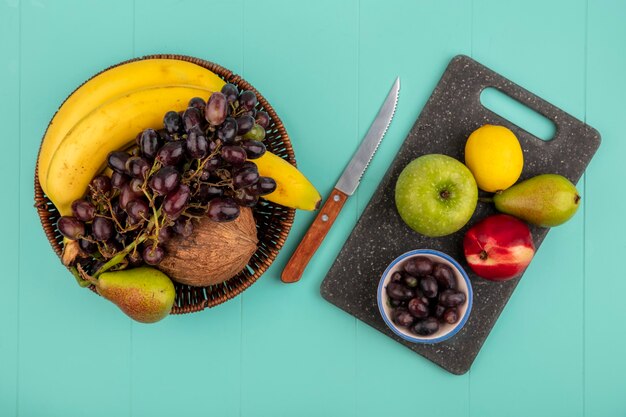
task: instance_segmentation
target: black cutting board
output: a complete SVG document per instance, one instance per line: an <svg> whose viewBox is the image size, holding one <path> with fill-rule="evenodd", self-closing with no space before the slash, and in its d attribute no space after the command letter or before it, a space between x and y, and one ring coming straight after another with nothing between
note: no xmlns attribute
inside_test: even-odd
<svg viewBox="0 0 626 417"><path fill-rule="evenodd" d="M410 161L424 154L443 153L464 161L464 144L472 131L485 124L503 125L511 129L520 140L524 154L524 167L520 180L544 173L560 174L577 183L600 144L600 136L597 131L563 111L466 56L456 56L450 63L352 232L321 285L321 294L325 299L450 372L456 374L462 374L467 372L515 288L520 278L501 283L490 282L476 276L467 265L463 256L462 241L465 231L478 221L495 212L491 204L479 204L471 220L463 229L449 236L438 238L428 238L413 231L405 225L397 213L394 201L394 189L398 175ZM380 316L376 299L377 286L382 273L391 261L405 252L419 248L428 248L442 251L454 257L468 271L474 292L473 308L468 322L458 334L446 341L432 345L415 344L402 340L389 330ZM551 141L543 141L482 106L479 95L486 87L494 87L551 120L556 125L556 133ZM531 227L535 245L538 249L550 229Z"/></svg>

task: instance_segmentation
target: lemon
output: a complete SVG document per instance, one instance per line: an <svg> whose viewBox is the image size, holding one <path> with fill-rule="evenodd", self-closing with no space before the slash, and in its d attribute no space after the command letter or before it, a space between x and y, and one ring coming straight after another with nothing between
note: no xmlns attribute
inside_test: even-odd
<svg viewBox="0 0 626 417"><path fill-rule="evenodd" d="M507 189L517 181L521 174L523 167L523 153L519 141L513 132L506 127L494 125L484 125L473 132L467 140L465 148L465 163L474 176L479 189L489 192L494 192Z"/></svg>

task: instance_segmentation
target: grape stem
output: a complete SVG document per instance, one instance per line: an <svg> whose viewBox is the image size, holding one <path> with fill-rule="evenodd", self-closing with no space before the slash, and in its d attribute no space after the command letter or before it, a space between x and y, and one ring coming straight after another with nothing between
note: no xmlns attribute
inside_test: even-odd
<svg viewBox="0 0 626 417"><path fill-rule="evenodd" d="M73 266L69 268L69 269L72 274L75 278L79 286L83 287L83 288L88 286L92 283L88 280L82 278L81 275L78 270L75 266ZM80 268L80 263L79 266Z"/></svg>
<svg viewBox="0 0 626 417"><path fill-rule="evenodd" d="M92 277L95 281L101 274L107 271L121 262L125 259L126 255L132 251L135 247L147 239L146 235L141 236L130 244L122 251L117 254L108 261L103 265L101 266L99 270L94 273Z"/></svg>

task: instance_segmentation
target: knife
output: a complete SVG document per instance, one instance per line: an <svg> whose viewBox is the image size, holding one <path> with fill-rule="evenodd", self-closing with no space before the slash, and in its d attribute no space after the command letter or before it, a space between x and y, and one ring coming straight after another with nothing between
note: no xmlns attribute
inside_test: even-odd
<svg viewBox="0 0 626 417"><path fill-rule="evenodd" d="M386 132L394 115L400 88L400 79L398 76L395 81L376 117L354 155L340 177L333 190L285 267L281 275L281 280L286 283L291 283L299 281L308 263L324 239L345 203L348 197L354 193L360 182L361 178Z"/></svg>

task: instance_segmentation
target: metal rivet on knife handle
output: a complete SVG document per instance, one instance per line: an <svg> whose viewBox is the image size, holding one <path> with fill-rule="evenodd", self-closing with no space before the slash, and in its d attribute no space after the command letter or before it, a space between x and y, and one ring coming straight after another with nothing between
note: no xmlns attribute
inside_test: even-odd
<svg viewBox="0 0 626 417"><path fill-rule="evenodd" d="M281 274L281 281L288 283L297 282L301 277L308 263L320 245L341 210L347 199L347 195L335 188L331 195L324 204L303 239L298 246Z"/></svg>

